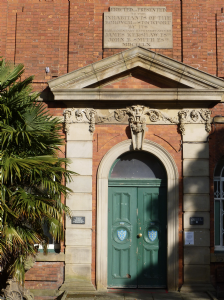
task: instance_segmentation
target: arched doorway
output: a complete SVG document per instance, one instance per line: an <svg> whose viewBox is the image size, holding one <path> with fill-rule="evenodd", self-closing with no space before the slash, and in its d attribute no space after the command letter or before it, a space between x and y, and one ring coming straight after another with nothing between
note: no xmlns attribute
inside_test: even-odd
<svg viewBox="0 0 224 300"><path fill-rule="evenodd" d="M167 189L167 180L166 171L164 167L157 157L149 153L142 151L131 151L121 155L114 163L110 171L108 185L108 260L108 287L127 288L165 288L167 284L166 278L167 274L166 268L167 254L167 199L166 195Z"/></svg>
<svg viewBox="0 0 224 300"><path fill-rule="evenodd" d="M132 151L132 147L131 140L126 140L112 147L104 156L99 166L97 176L97 234L96 257L96 282L98 290L106 290L108 287L107 273L108 275L108 193L108 183L111 167L117 158L124 153ZM143 150L156 156L161 162L166 170L167 178L167 277L167 288L170 290L178 290L178 229L179 221L178 223L179 195L179 183L177 167L172 157L163 147L156 143L148 140L144 140Z"/></svg>

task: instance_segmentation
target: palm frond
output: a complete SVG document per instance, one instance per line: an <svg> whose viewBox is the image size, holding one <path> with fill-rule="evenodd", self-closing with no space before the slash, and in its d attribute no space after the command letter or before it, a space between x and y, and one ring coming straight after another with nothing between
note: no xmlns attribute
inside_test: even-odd
<svg viewBox="0 0 224 300"><path fill-rule="evenodd" d="M62 127L60 120L56 117L52 117L44 104L37 102L38 93L32 93L32 76L21 80L21 75L25 72L22 64L15 66L1 59L0 64L0 232L1 236L0 245L1 264L5 273L23 283L25 273L24 262L29 255L35 256L36 252L35 244L42 244L45 252L47 249L48 237L43 228L43 221L51 235L58 241L63 238L63 221L64 215L71 216L70 210L61 200L62 195L66 196L71 190L64 185L71 180L75 173L67 170L68 160L64 158L58 158L60 147L64 142L61 137Z"/></svg>

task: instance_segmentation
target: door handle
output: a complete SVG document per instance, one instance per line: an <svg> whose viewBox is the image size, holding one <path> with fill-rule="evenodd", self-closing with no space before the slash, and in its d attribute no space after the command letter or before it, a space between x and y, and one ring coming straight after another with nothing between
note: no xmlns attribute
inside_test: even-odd
<svg viewBox="0 0 224 300"><path fill-rule="evenodd" d="M139 238L142 237L142 233L140 233L136 236Z"/></svg>

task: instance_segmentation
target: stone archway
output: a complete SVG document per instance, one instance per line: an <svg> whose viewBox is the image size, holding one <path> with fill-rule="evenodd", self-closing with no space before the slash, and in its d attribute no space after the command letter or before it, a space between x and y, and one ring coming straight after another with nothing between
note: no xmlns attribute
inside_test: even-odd
<svg viewBox="0 0 224 300"><path fill-rule="evenodd" d="M163 164L167 173L167 250L167 285L169 290L178 290L178 219L179 197L179 190L178 171L175 162L169 153L162 147L156 143L148 140L144 140L143 150L156 156ZM96 264L96 270L97 290L103 290L107 289L107 245L108 235L107 230L108 208L108 179L110 168L117 157L126 152L132 150L132 145L131 140L126 140L116 145L107 152L100 163L97 176L97 227Z"/></svg>

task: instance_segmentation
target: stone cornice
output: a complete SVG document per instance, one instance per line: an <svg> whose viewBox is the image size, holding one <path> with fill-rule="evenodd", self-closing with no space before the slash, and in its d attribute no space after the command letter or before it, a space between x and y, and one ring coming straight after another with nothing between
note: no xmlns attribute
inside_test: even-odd
<svg viewBox="0 0 224 300"><path fill-rule="evenodd" d="M136 101L136 104L138 101L167 102L181 102L185 101L192 102L190 101L207 102L224 102L224 90L220 90L194 89L178 89L174 88L166 89L97 89L93 88L89 89L56 89L52 91L54 95L55 100L74 101L122 101Z"/></svg>
<svg viewBox="0 0 224 300"><path fill-rule="evenodd" d="M64 75L50 81L49 82L50 89L53 91L60 88L71 89L81 89L102 81L111 77L133 69L137 67L144 69L176 82L195 89L224 89L224 81L221 79L212 75L196 69L192 67L150 50L140 47L135 47L96 62L87 66Z"/></svg>

